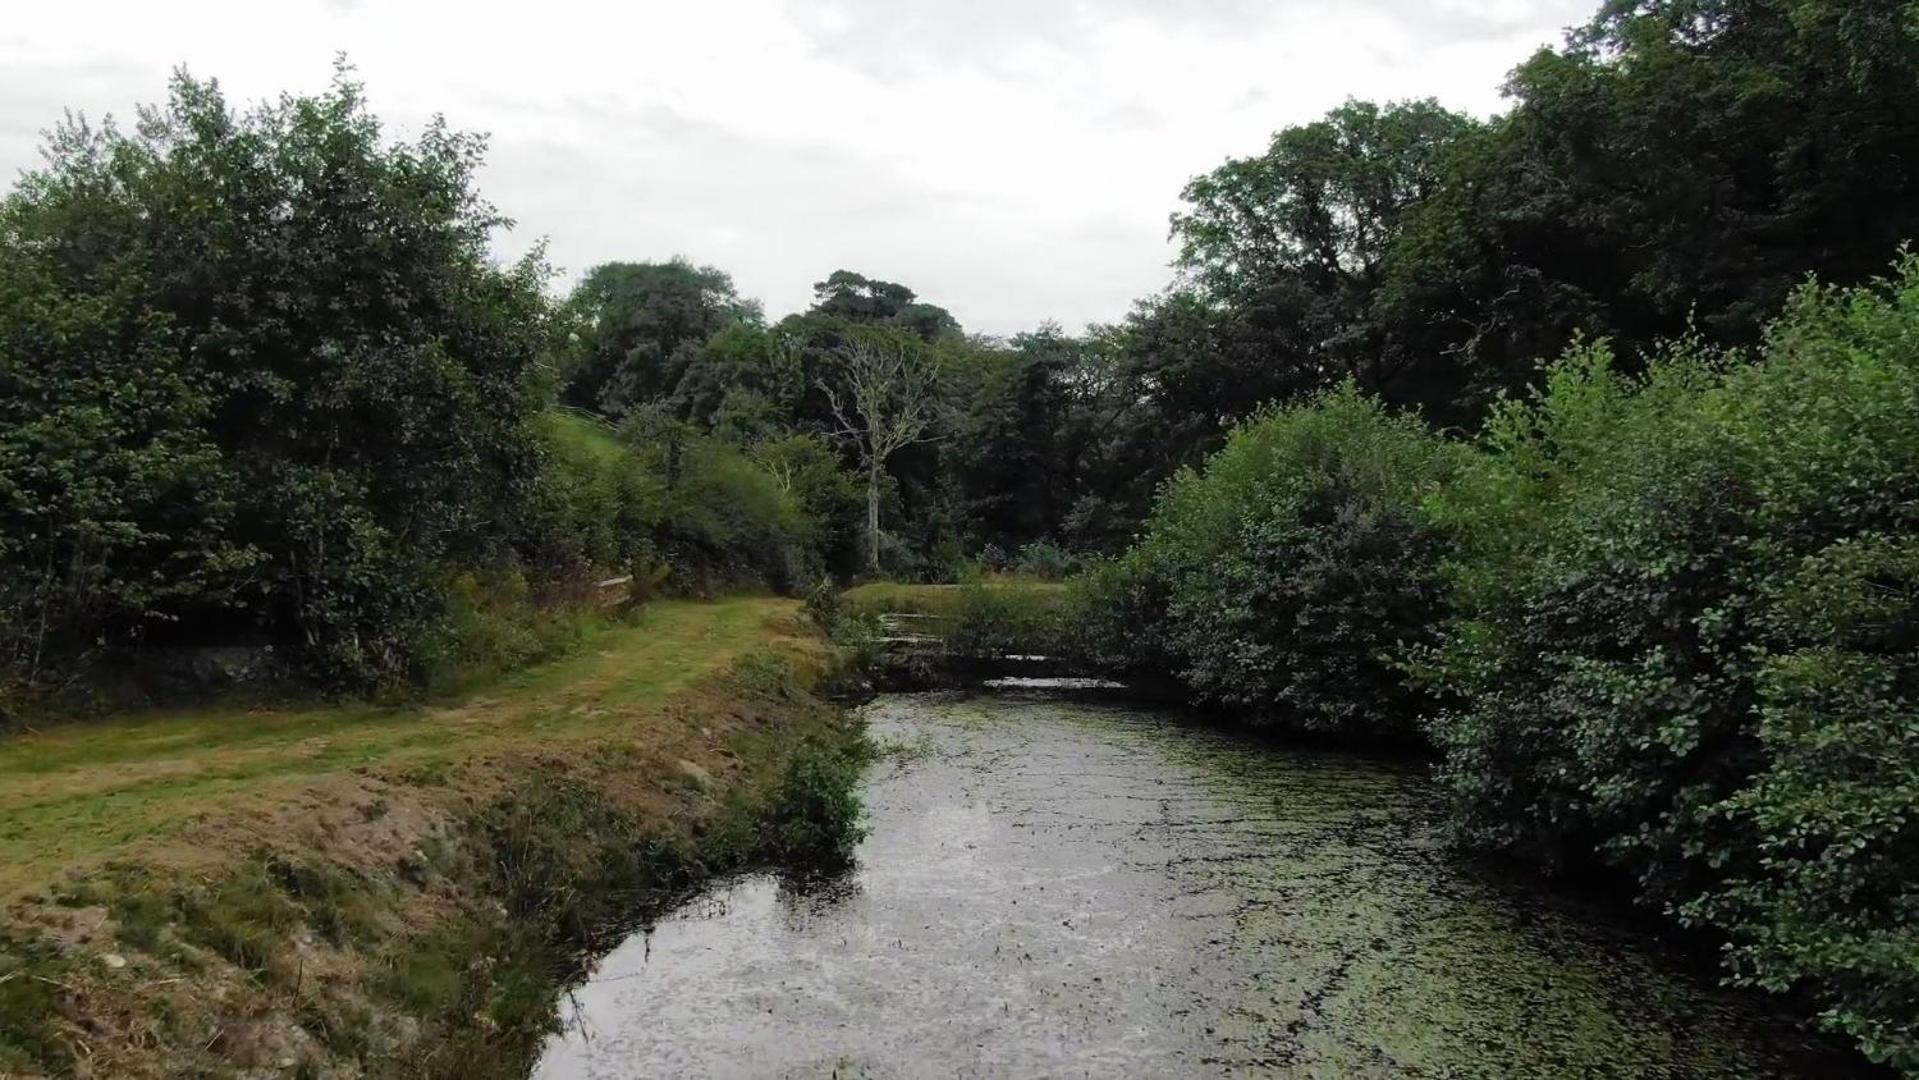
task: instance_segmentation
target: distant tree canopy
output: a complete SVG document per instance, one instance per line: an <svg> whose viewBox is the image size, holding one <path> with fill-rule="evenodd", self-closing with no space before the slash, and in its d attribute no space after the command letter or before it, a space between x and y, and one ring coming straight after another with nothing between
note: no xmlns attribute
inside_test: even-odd
<svg viewBox="0 0 1919 1080"><path fill-rule="evenodd" d="M729 274L677 259L664 263L607 263L591 270L573 292L570 307L577 321L578 359L564 396L569 403L617 417L654 398L673 394L699 349L718 332L735 325L757 326L762 320L759 305L739 298Z"/></svg>
<svg viewBox="0 0 1919 1080"><path fill-rule="evenodd" d="M1351 100L1319 121L1277 133L1265 155L1232 161L1190 183L1183 193L1189 209L1172 216L1173 235L1179 244L1178 266L1206 297L1233 310L1275 363L1296 369L1298 381L1318 386L1351 374L1374 386L1399 373L1385 369L1369 308L1384 279L1403 221L1445 183L1447 157L1479 125L1428 100L1383 106Z"/></svg>
<svg viewBox="0 0 1919 1080"><path fill-rule="evenodd" d="M568 400L614 414L646 399L742 444L835 426L821 380L862 330L904 331L942 352L949 401L936 436L888 457L884 511L902 567L948 563L954 553L1054 540L1083 549L1112 549L1135 535L1164 481L1220 448L1232 427L1263 405L1301 400L1345 382L1452 431L1471 431L1492 401L1534 383L1541 365L1580 336L1609 338L1624 371L1661 341L1696 332L1713 345L1748 346L1807 274L1842 285L1870 278L1919 227L1919 35L1904 0L1615 0L1558 48L1542 50L1510 74L1508 112L1482 122L1427 100L1344 103L1317 121L1277 131L1262 154L1229 160L1190 181L1171 224L1177 279L1114 324L1072 334L1051 327L1002 342L967 338L952 315L903 284L840 268L815 284L813 306L768 328L719 271L685 264L614 264L590 275L573 299L586 348Z"/></svg>
<svg viewBox="0 0 1919 1080"><path fill-rule="evenodd" d="M927 340L959 335L960 325L944 308L919 302L914 291L903 285L869 278L848 270L836 270L824 281L815 284L812 314L864 324L893 326L914 333Z"/></svg>
<svg viewBox="0 0 1919 1080"><path fill-rule="evenodd" d="M1346 379L1445 428L1470 431L1493 400L1535 382L1541 366L1580 336L1609 338L1625 371L1661 341L1696 332L1711 344L1749 346L1807 275L1843 285L1872 278L1919 229L1919 22L1908 0L1613 0L1559 49L1542 50L1510 75L1508 112L1483 124L1425 102L1343 104L1322 120L1276 133L1266 154L1230 161L1188 184L1185 208L1172 218L1181 281L1097 336L1109 346L1096 380L1110 395L1097 405L1101 464L1085 473L1076 541L1104 545L1137 527L1159 482L1220 446L1228 428L1266 402L1295 400Z"/></svg>

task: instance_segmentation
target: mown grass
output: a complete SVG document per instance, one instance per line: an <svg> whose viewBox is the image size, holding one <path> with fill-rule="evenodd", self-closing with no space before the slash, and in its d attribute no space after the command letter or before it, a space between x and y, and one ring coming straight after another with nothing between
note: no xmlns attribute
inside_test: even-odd
<svg viewBox="0 0 1919 1080"><path fill-rule="evenodd" d="M398 776L427 776L461 760L512 745L588 741L622 720L621 706L665 698L766 642L765 622L793 610L791 601L742 596L712 603L660 602L627 624L598 631L573 656L504 677L485 691L421 706L317 705L279 709L185 709L80 723L0 739L0 899L45 886L56 873L98 863L129 844L163 834L199 815L331 774L374 768Z"/></svg>

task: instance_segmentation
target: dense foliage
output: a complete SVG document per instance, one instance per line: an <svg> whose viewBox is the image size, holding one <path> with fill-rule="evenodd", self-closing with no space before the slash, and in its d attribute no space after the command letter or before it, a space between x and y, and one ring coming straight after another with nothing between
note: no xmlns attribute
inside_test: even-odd
<svg viewBox="0 0 1919 1080"><path fill-rule="evenodd" d="M889 457L880 477L882 570L897 577L949 577L963 564L1046 541L1083 554L1124 548L1143 523L1161 484L1223 446L1229 431L1267 405L1305 399L1351 380L1359 389L1455 434L1474 430L1501 393L1522 393L1579 334L1610 339L1621 371L1637 371L1658 342L1692 332L1714 347L1749 346L1807 274L1841 285L1866 280L1919 230L1919 29L1906 0L1611 0L1559 48L1542 50L1509 75L1507 112L1481 121L1425 100L1345 103L1318 120L1277 131L1265 152L1227 161L1191 180L1172 222L1179 276L1116 323L1072 332L1049 326L1002 340L968 338L951 314L904 285L841 268L816 285L814 307L769 327L720 271L683 264L615 264L589 274L574 297L586 348L573 401L615 415L641 398L599 401L581 389L600 371L625 363L652 400L743 445L796 431L830 434L836 427L821 387L834 385L842 353L860 332L906 333L939 354L943 401L926 439Z"/></svg>
<svg viewBox="0 0 1919 1080"><path fill-rule="evenodd" d="M1636 367L1639 350L1691 328L1718 344L1748 345L1809 272L1835 283L1858 283L1878 271L1919 229L1914 146L1919 130L1919 23L1908 0L1611 0L1559 50L1542 51L1510 75L1510 112L1460 146L1445 184L1404 223L1374 308L1389 364L1423 363L1436 369L1423 382L1454 394L1429 404L1439 417L1462 415L1499 387L1516 386L1578 334L1607 335L1619 345L1621 364Z"/></svg>
<svg viewBox="0 0 1919 1080"><path fill-rule="evenodd" d="M473 190L483 143L436 124L410 145L388 142L353 80L242 112L184 73L130 132L70 121L0 207L0 689L69 677L95 659L166 646L267 646L329 687L437 680L436 670L543 656L551 637L526 611L592 599L595 580L627 577L636 596L753 583L812 593L825 575L968 579L987 569L1075 580L1038 609L982 586L962 593L982 651L1037 633L1107 664L1177 676L1197 697L1265 723L1340 737L1430 741L1465 842L1559 866L1612 867L1650 904L1723 935L1736 979L1819 999L1827 1024L1904 1069L1919 1073L1919 835L1919 531L1919 261L1861 288L1919 229L1919 24L1911 0L1607 0L1591 22L1512 72L1503 115L1473 120L1428 101L1348 103L1194 179L1172 223L1179 277L1113 325L980 339L907 285L840 268L815 285L813 307L771 324L722 270L685 261L606 263L556 303L538 255L502 268L487 251L500 218Z"/></svg>
<svg viewBox="0 0 1919 1080"><path fill-rule="evenodd" d="M0 207L0 678L41 683L84 669L83 660L162 646L258 644L334 686L417 679L447 653L471 652L448 632L471 623L476 592L556 598L594 568L631 568L647 584L702 588L736 577L789 585L818 576L831 529L812 515L831 512L832 470L786 467L786 483L738 447L713 445L704 433L663 441L636 420L623 445L552 412L565 324L542 290L546 274L536 255L504 270L489 259L487 234L502 222L471 188L483 144L434 124L415 144L390 144L344 72L326 94L234 111L213 84L176 76L167 107L145 111L133 132L72 123L53 134L45 169L28 175ZM633 275L605 271L588 284L608 294Z"/></svg>
<svg viewBox="0 0 1919 1080"><path fill-rule="evenodd" d="M1919 946L1913 917L1919 910L1919 567L1919 354L1919 264L1908 260L1884 289L1802 291L1767 335L1761 364L1745 365L1679 348L1661 353L1642 380L1619 375L1604 347L1584 349L1560 364L1536 400L1504 406L1489 424L1486 451L1434 504L1434 516L1458 545L1449 569L1453 613L1424 673L1458 699L1432 725L1465 834L1483 844L1559 858L1596 854L1633 875L1649 902L1726 931L1737 978L1777 990L1808 986L1828 1003L1827 1021L1882 1057L1919 1068Z"/></svg>
<svg viewBox="0 0 1919 1080"><path fill-rule="evenodd" d="M101 644L259 637L298 649L327 674L356 679L405 668L409 641L434 610L439 563L489 557L509 541L502 529L534 473L548 319L537 257L505 271L487 261L484 240L498 218L470 192L481 144L435 125L413 146L386 145L355 84L342 77L328 94L233 112L214 86L180 75L167 108L146 111L133 133L70 124L53 136L47 169L27 176L0 209L0 502L0 559L6 562L0 620L8 666L33 676L49 658Z"/></svg>
<svg viewBox="0 0 1919 1080"><path fill-rule="evenodd" d="M1264 414L1238 428L1202 472L1184 471L1162 493L1140 547L1123 572L1138 577L1130 586L1161 598L1162 608L1145 621L1159 640L1149 647L1203 699L1306 730L1357 736L1389 734L1411 725L1417 702L1391 668L1393 649L1431 636L1439 595L1437 539L1417 515L1421 501L1447 476L1454 455L1413 417L1390 414L1349 386L1310 402Z"/></svg>
<svg viewBox="0 0 1919 1080"><path fill-rule="evenodd" d="M730 277L722 271L677 260L666 263L608 263L595 268L575 287L569 307L578 320L575 365L563 394L570 404L618 416L674 391L696 355L716 333L736 324L757 325L761 318L757 304L739 299Z"/></svg>
<svg viewBox="0 0 1919 1080"><path fill-rule="evenodd" d="M1691 343L1665 348L1641 376L1620 372L1607 345L1580 346L1555 365L1537 395L1501 404L1474 449L1446 444L1350 388L1249 421L1201 471L1184 473L1163 491L1140 544L1078 586L1081 626L1102 659L1175 673L1200 697L1231 705L1246 718L1350 735L1410 735L1416 717L1438 752L1462 840L1557 866L1604 864L1631 877L1643 902L1725 934L1733 978L1777 991L1804 990L1824 1004L1823 1020L1880 1059L1919 1069L1919 939L1919 544L1919 259L1906 260L1888 283L1849 290L1806 287L1767 333L1758 362Z"/></svg>

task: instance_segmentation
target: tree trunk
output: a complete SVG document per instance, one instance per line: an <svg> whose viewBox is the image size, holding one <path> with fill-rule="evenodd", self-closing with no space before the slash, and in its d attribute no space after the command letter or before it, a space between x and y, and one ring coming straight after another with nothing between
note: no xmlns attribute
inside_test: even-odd
<svg viewBox="0 0 1919 1080"><path fill-rule="evenodd" d="M867 491L867 542L870 571L876 576L881 570L880 548L880 488L881 474L879 464L875 461L869 465Z"/></svg>

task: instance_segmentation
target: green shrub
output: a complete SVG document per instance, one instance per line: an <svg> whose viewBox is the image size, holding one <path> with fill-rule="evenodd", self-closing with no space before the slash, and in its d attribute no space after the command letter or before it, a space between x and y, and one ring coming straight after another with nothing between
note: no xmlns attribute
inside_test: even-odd
<svg viewBox="0 0 1919 1080"><path fill-rule="evenodd" d="M1172 672L1176 664L1165 635L1169 603L1165 580L1153 573L1152 560L1144 549L1136 546L1116 556L1090 562L1069 583L1064 620L1073 654L1101 667L1116 671Z"/></svg>
<svg viewBox="0 0 1919 1080"><path fill-rule="evenodd" d="M1041 580L1050 581L1060 580L1070 575L1076 568L1077 561L1074 555L1050 541L1041 540L1030 543L1019 549L1013 568L1020 574Z"/></svg>
<svg viewBox="0 0 1919 1080"><path fill-rule="evenodd" d="M1603 846L1655 892L1677 887L1689 864L1682 847L1705 827L1704 811L1752 769L1754 748L1744 736L1751 694L1724 666L1740 663L1750 615L1737 581L1735 520L1749 493L1733 449L1697 416L1702 393L1720 377L1714 364L1687 354L1656 364L1640 384L1615 375L1605 348L1592 346L1558 364L1537 402L1508 404L1488 425L1484 453L1429 505L1457 553L1447 566L1453 620L1428 676L1457 702L1431 728L1446 757L1444 775L1456 794L1461 831L1475 843L1528 853L1551 864Z"/></svg>
<svg viewBox="0 0 1919 1080"><path fill-rule="evenodd" d="M630 414L619 433L640 467L662 480L662 510L653 537L674 572L669 586L682 593L705 594L736 584L758 582L789 593L801 593L826 576L823 546L831 541L831 531L810 511L802 488L774 462L761 459L655 410L639 409Z"/></svg>
<svg viewBox="0 0 1919 1080"><path fill-rule="evenodd" d="M1418 702L1389 659L1393 650L1427 639L1438 617L1438 540L1419 518L1419 503L1450 473L1454 454L1411 416L1396 416L1348 386L1301 405L1270 410L1239 427L1203 470L1179 473L1159 497L1135 561L1100 570L1096 579L1116 600L1165 606L1158 620L1138 609L1122 619L1160 622L1150 646L1129 629L1108 638L1160 653L1200 699L1238 709L1256 720L1345 736L1386 736L1409 732Z"/></svg>
<svg viewBox="0 0 1919 1080"><path fill-rule="evenodd" d="M541 418L544 427L538 475L523 509L519 546L521 560L545 575L558 574L584 567L627 567L653 553L653 540L668 513L665 486L660 476L646 467L603 421L573 409L552 409Z"/></svg>
<svg viewBox="0 0 1919 1080"><path fill-rule="evenodd" d="M1604 347L1583 348L1558 365L1535 400L1506 405L1489 425L1482 453L1430 507L1455 546L1446 570L1454 610L1442 645L1417 657L1413 666L1454 701L1432 724L1465 836L1482 844L1554 858L1592 851L1635 877L1647 902L1725 932L1735 979L1775 990L1804 989L1823 1002L1825 1024L1855 1037L1874 1058L1919 1071L1919 723L1919 547L1919 349L1919 261L1905 261L1892 281L1865 290L1804 289L1767 336L1762 363L1744 365L1683 347L1666 350L1642 380L1616 375Z"/></svg>
<svg viewBox="0 0 1919 1080"><path fill-rule="evenodd" d="M871 746L863 739L847 743L807 742L794 751L780 785L764 808L763 856L791 869L831 869L845 864L865 832L859 780L871 758Z"/></svg>

